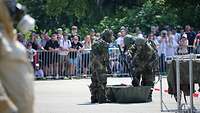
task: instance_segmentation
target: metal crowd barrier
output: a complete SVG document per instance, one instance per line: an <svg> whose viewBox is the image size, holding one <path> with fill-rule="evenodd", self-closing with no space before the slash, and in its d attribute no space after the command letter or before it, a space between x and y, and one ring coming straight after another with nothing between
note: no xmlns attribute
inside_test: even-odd
<svg viewBox="0 0 200 113"><path fill-rule="evenodd" d="M76 52L56 51L37 51L37 53L34 57L34 61L33 66L36 72L36 63L37 65L39 64L40 69L42 69L44 73L44 77L57 78L62 78L72 76L77 77L86 76L90 76L91 74L90 63L91 65L91 58L90 49L86 49L80 52ZM128 75L127 69L125 68L124 64L121 60L119 50L118 48L109 48L109 54L110 56L109 61L111 73L110 75L115 76L121 76Z"/></svg>
<svg viewBox="0 0 200 113"><path fill-rule="evenodd" d="M162 75L160 75L160 96L161 112L168 112L185 113L200 113L200 109L195 108L194 104L193 91L193 73L193 66L192 62L195 61L196 61L200 62L200 54L193 54L191 53L187 55L177 55L173 57L170 57L166 58L166 61L169 63L173 61L171 60L174 60L176 64L176 90L177 94L176 106L177 104L176 108L172 109L168 108L168 107L165 103L163 99L163 92ZM189 78L189 84L190 92L189 99L189 103L186 102L184 103L181 102L181 97L180 80L180 64L181 62L185 62L188 61L189 63L189 74L188 72Z"/></svg>
<svg viewBox="0 0 200 113"><path fill-rule="evenodd" d="M128 71L122 59L122 56L120 54L119 48L109 48L109 56L110 56L109 60L110 64L109 62L111 70L111 75L116 76L128 76Z"/></svg>

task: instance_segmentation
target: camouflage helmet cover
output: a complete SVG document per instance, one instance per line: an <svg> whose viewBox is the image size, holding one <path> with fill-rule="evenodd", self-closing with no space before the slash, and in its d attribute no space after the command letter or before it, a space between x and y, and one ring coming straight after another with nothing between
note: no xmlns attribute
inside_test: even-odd
<svg viewBox="0 0 200 113"><path fill-rule="evenodd" d="M112 42L113 38L113 31L109 29L105 29L103 32L102 34L101 32L101 38L105 41L109 43Z"/></svg>
<svg viewBox="0 0 200 113"><path fill-rule="evenodd" d="M134 37L131 35L126 35L124 39L124 43L128 48L132 46L130 45L133 45L135 41Z"/></svg>
<svg viewBox="0 0 200 113"><path fill-rule="evenodd" d="M135 45L137 46L141 46L145 45L146 41L146 39L140 38L136 38L135 41Z"/></svg>

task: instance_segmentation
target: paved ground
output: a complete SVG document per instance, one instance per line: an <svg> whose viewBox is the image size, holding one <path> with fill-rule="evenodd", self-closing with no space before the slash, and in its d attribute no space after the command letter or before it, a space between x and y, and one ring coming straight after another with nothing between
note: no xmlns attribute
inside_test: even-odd
<svg viewBox="0 0 200 113"><path fill-rule="evenodd" d="M90 104L90 94L88 86L90 83L90 79L81 79L77 80L70 80L40 81L36 81L35 84L35 93L36 97L35 101L35 109L36 113L160 113L160 91L156 90L154 91L153 96L153 102L148 103L132 104L120 104L114 103L110 104ZM176 104L174 100L171 96L164 92L165 88L167 90L166 79L164 79L163 83L164 85L163 92L163 97L165 102L169 109L175 108ZM129 78L109 78L108 80L108 84L122 84L120 83L130 84L131 79ZM199 103L200 98L195 98L195 103L197 103L196 105L200 107L200 101ZM154 88L159 89L159 81Z"/></svg>

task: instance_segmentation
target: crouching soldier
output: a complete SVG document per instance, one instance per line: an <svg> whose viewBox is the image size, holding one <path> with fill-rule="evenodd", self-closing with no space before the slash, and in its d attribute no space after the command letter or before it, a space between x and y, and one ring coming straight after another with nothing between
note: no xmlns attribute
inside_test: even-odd
<svg viewBox="0 0 200 113"><path fill-rule="evenodd" d="M156 48L156 47L153 41L146 41L148 40L141 38L136 38L131 40L133 40L132 42L134 43L129 43L131 39L128 37L126 38L125 39L125 45L129 54L131 61L132 68L131 68L134 73L134 75L132 75L136 78L132 81L133 86L140 86L138 85L145 86L151 86L153 89L154 85L156 71L158 70L158 57L159 59L158 54ZM153 100L152 99L152 90L149 95L149 101ZM135 83L135 79L137 79L137 81L141 81L141 83L137 82L138 83Z"/></svg>

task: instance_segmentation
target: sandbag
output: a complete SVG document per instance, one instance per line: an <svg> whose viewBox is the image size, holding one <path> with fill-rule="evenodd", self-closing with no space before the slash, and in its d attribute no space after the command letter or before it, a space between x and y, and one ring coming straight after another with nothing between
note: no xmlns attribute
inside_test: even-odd
<svg viewBox="0 0 200 113"><path fill-rule="evenodd" d="M122 103L137 103L148 102L150 101L149 98L148 98L151 91L151 87L153 86L143 86L135 87L131 86L115 85L109 85L111 86L107 86L107 96L109 100L110 98L111 102Z"/></svg>

